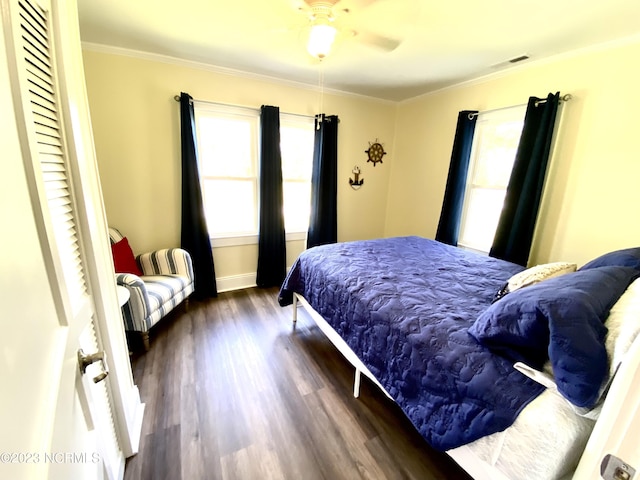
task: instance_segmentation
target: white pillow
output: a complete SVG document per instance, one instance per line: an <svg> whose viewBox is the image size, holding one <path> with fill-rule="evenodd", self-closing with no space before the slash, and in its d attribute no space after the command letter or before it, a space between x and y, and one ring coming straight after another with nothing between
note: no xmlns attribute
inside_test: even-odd
<svg viewBox="0 0 640 480"><path fill-rule="evenodd" d="M640 279L636 279L625 291L611 309L605 322L608 332L605 338L605 345L610 363L610 375L613 375L619 364L620 364L630 348L633 342L640 333Z"/></svg>
<svg viewBox="0 0 640 480"><path fill-rule="evenodd" d="M534 266L527 269L512 276L502 288L498 291L493 300L494 302L498 300L509 293L524 287L529 286L547 279L560 276L569 273L575 272L577 268L577 263L561 262L554 262Z"/></svg>

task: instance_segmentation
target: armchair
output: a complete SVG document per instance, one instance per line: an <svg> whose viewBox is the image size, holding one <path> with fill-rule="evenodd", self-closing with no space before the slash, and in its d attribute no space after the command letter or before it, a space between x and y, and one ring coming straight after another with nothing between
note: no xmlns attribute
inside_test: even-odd
<svg viewBox="0 0 640 480"><path fill-rule="evenodd" d="M125 330L138 332L141 336L145 350L149 350L149 330L185 299L185 307L188 307L188 297L194 290L194 276L191 257L187 251L179 248L164 249L135 256L135 264L127 239L117 229L109 227L109 233L116 270L116 283L129 289L130 299L122 308L125 325ZM123 267L123 254L125 267Z"/></svg>

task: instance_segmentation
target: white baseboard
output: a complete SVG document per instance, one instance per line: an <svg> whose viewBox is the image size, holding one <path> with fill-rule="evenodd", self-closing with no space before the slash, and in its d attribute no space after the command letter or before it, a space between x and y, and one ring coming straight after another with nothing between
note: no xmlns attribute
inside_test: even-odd
<svg viewBox="0 0 640 480"><path fill-rule="evenodd" d="M222 277L216 277L217 292L220 293L228 291L238 290L248 288L256 287L256 272L252 273ZM287 266L286 270L287 274L292 266Z"/></svg>
<svg viewBox="0 0 640 480"><path fill-rule="evenodd" d="M218 293L235 290L243 289L247 288L256 287L256 273L251 273L249 274L237 275L225 277L216 278L217 289Z"/></svg>

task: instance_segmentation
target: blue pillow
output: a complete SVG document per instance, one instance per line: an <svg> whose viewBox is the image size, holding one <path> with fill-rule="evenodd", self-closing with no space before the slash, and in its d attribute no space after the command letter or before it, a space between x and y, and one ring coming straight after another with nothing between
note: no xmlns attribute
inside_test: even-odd
<svg viewBox="0 0 640 480"><path fill-rule="evenodd" d="M559 392L576 406L590 408L597 403L600 388L608 374L608 359L604 343L607 330L603 323L613 305L640 272L628 267L602 267L566 274L513 292L493 304L479 316L469 329L469 333L481 344L513 361L520 361L540 370L548 357L551 361Z"/></svg>
<svg viewBox="0 0 640 480"><path fill-rule="evenodd" d="M598 257L584 265L579 269L580 271L605 266L621 266L633 268L640 271L640 247L623 249L604 254Z"/></svg>

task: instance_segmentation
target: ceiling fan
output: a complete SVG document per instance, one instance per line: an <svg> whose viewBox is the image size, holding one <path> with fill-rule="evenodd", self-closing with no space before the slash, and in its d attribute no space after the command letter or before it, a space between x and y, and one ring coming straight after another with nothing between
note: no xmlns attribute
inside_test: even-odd
<svg viewBox="0 0 640 480"><path fill-rule="evenodd" d="M328 55L337 35L349 38L353 38L362 43L387 51L391 51L397 48L401 43L400 39L385 36L357 27L358 10L362 10L382 0L304 0L298 2L298 10L307 15L309 31L307 49L312 56L321 60Z"/></svg>

